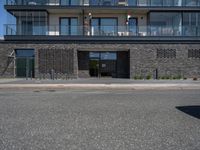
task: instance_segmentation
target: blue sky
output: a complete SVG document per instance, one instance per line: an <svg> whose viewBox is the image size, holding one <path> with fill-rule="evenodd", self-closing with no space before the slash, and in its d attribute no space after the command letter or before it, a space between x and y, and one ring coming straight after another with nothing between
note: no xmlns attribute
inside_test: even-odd
<svg viewBox="0 0 200 150"><path fill-rule="evenodd" d="M3 6L4 4L4 0L0 0L0 37L2 37L4 32L2 31L4 30L3 25L4 24L6 23L6 13Z"/></svg>

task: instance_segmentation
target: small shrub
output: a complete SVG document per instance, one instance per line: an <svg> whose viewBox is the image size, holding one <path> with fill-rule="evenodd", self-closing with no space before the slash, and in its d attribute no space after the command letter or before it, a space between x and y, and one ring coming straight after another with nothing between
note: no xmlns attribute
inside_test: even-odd
<svg viewBox="0 0 200 150"><path fill-rule="evenodd" d="M178 78L175 76L173 76L173 80L176 80Z"/></svg>
<svg viewBox="0 0 200 150"><path fill-rule="evenodd" d="M183 80L187 80L186 76L185 78L184 76Z"/></svg>
<svg viewBox="0 0 200 150"><path fill-rule="evenodd" d="M139 76L139 79L142 80L144 78L141 76Z"/></svg>
<svg viewBox="0 0 200 150"><path fill-rule="evenodd" d="M180 80L182 78L181 75L177 75L179 76L173 76L173 79L176 80Z"/></svg>
<svg viewBox="0 0 200 150"><path fill-rule="evenodd" d="M182 78L181 75L178 75L177 78L178 79L180 80Z"/></svg>
<svg viewBox="0 0 200 150"><path fill-rule="evenodd" d="M137 80L141 80L142 78L142 76L136 76L138 75L134 76L134 79Z"/></svg>
<svg viewBox="0 0 200 150"><path fill-rule="evenodd" d="M152 78L150 74L146 76L146 79L149 80Z"/></svg>
<svg viewBox="0 0 200 150"><path fill-rule="evenodd" d="M166 76L166 79L169 80L170 78L170 76Z"/></svg>
<svg viewBox="0 0 200 150"><path fill-rule="evenodd" d="M162 80L166 79L165 76L162 76L161 78Z"/></svg>
<svg viewBox="0 0 200 150"><path fill-rule="evenodd" d="M135 81L136 80L138 79L138 76L135 76L133 77Z"/></svg>

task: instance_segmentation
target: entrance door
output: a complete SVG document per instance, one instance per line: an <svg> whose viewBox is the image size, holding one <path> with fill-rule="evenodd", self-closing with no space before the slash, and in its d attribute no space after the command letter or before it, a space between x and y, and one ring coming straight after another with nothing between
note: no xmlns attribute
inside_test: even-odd
<svg viewBox="0 0 200 150"><path fill-rule="evenodd" d="M34 50L16 50L15 52L16 62L15 60L16 66L16 77L34 77Z"/></svg>
<svg viewBox="0 0 200 150"><path fill-rule="evenodd" d="M129 21L129 33L132 37L133 36L137 35L137 18L130 18Z"/></svg>
<svg viewBox="0 0 200 150"><path fill-rule="evenodd" d="M100 55L100 76L103 77L111 77L115 78L116 76L116 70L117 60L117 56L116 52L101 52Z"/></svg>
<svg viewBox="0 0 200 150"><path fill-rule="evenodd" d="M99 68L100 70L99 62L100 64L100 53L98 52L90 52L89 55L89 72L91 77L99 77L100 72Z"/></svg>
<svg viewBox="0 0 200 150"><path fill-rule="evenodd" d="M117 56L116 52L90 52L89 55L89 72L91 77L116 77L116 66Z"/></svg>

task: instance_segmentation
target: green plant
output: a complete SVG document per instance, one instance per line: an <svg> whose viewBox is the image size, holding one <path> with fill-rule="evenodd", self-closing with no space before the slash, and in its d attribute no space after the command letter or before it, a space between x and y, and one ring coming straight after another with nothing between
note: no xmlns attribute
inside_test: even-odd
<svg viewBox="0 0 200 150"><path fill-rule="evenodd" d="M146 77L147 80L150 80L152 77L149 73Z"/></svg>
<svg viewBox="0 0 200 150"><path fill-rule="evenodd" d="M178 79L180 80L182 77L181 75L178 75L177 78Z"/></svg>
<svg viewBox="0 0 200 150"><path fill-rule="evenodd" d="M139 75L135 75L133 78L136 80L142 80L143 79L142 76Z"/></svg>
<svg viewBox="0 0 200 150"><path fill-rule="evenodd" d="M166 79L165 76L162 76L161 78L162 80Z"/></svg>
<svg viewBox="0 0 200 150"><path fill-rule="evenodd" d="M170 78L170 76L166 76L166 79L169 80Z"/></svg>
<svg viewBox="0 0 200 150"><path fill-rule="evenodd" d="M135 81L136 80L138 79L138 76L135 76L133 77Z"/></svg>
<svg viewBox="0 0 200 150"><path fill-rule="evenodd" d="M173 80L176 80L178 78L175 76L173 76Z"/></svg>

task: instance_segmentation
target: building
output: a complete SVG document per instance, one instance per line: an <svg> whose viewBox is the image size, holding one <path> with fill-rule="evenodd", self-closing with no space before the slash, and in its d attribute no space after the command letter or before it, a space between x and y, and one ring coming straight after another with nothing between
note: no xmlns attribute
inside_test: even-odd
<svg viewBox="0 0 200 150"><path fill-rule="evenodd" d="M27 76L38 78L78 78L101 77L126 78L145 78L149 76L156 78L175 77L200 77L200 0L6 0L5 8L8 13L9 21L5 26L5 33L4 40L0 42L0 56L1 60L0 77L25 77Z"/></svg>

